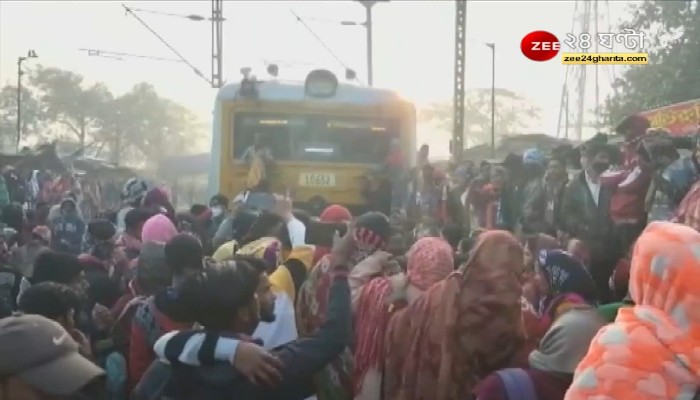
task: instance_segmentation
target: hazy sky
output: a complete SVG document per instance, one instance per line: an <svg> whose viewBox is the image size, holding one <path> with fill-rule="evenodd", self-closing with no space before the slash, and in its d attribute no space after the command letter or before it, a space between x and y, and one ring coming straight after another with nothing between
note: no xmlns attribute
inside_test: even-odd
<svg viewBox="0 0 700 400"><path fill-rule="evenodd" d="M135 19L126 15L119 1L1 1L0 6L0 83L16 82L16 58L33 48L40 58L25 65L35 63L69 69L83 74L88 81L103 81L118 95L140 81L151 82L163 96L169 97L196 111L205 121L210 119L215 91L183 64L126 58L122 61L90 56L77 49L86 48L173 58L173 54ZM341 20L364 21L364 8L354 1L225 1L224 9L224 79L238 81L240 67L250 66L263 77L265 60L280 60L280 77L301 78L311 69L323 67L342 73L343 68L293 16L292 11L301 16L345 64L356 70L364 82L366 74L365 32L362 27L340 25ZM532 62L521 55L519 45L523 35L534 30L548 30L562 38L571 28L575 1L493 1L468 1L467 88L489 87L491 80L491 52L482 42L496 42L496 85L522 94L544 109L541 124L531 130L555 135L565 68L557 59L543 63ZM454 1L420 1L397 0L374 7L374 85L394 89L419 104L437 101L450 101L452 96L454 33ZM211 23L139 13L140 17L207 76L211 70ZM181 14L211 15L211 1L125 1L131 7ZM609 5L611 22L615 24L625 13L628 1L611 1ZM447 134L431 140L439 153L447 152ZM610 93L608 74L600 73L601 94ZM601 33L607 26L607 17L601 20ZM601 10L607 9L601 0Z"/></svg>

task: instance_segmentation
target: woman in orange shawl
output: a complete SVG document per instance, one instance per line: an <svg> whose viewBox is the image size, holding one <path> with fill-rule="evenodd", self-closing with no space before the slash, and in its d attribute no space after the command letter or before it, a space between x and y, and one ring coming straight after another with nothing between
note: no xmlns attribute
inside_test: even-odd
<svg viewBox="0 0 700 400"><path fill-rule="evenodd" d="M669 399L694 399L700 384L700 269L698 260L700 253L700 233L687 226L666 222L653 222L646 228L637 241L632 255L629 287L631 298L636 305L620 309L614 323L601 329L591 344L587 354L576 370L573 382L566 395L565 400L604 399L625 399L646 400Z"/></svg>
<svg viewBox="0 0 700 400"><path fill-rule="evenodd" d="M390 321L385 341L386 351L384 382L384 400L448 400L469 398L479 380L494 371L508 366L523 342L523 332L521 310L521 283L524 267L522 246L510 233L503 231L487 231L480 236L467 263L447 278L431 287L409 306L399 311Z"/></svg>
<svg viewBox="0 0 700 400"><path fill-rule="evenodd" d="M416 241L407 253L407 272L389 276L376 276L383 272L382 265L374 261L375 257L368 257L365 262L358 264L349 277L352 285L362 285L353 291L356 295L353 302L354 310L355 346L354 353L355 369L354 373L355 393L355 400L375 400L381 398L381 363L384 353L384 335L389 321L393 313L397 308L411 303L432 285L446 278L454 269L454 254L450 245L443 238L427 237Z"/></svg>

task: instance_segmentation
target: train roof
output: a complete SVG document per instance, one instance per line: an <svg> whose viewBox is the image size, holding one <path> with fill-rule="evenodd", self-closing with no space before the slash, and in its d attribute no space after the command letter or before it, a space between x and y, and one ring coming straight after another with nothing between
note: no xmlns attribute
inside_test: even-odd
<svg viewBox="0 0 700 400"><path fill-rule="evenodd" d="M358 86L346 83L339 83L337 90L335 95L329 98L320 98L307 96L305 92L305 87L303 82L293 82L272 80L270 81L258 81L257 85L258 91L258 100L263 101L298 101L311 100L320 102L339 103L354 105L380 105L390 103L408 102L393 90ZM217 101L231 101L239 99L239 95L240 83L231 83L224 86L220 89L217 95Z"/></svg>

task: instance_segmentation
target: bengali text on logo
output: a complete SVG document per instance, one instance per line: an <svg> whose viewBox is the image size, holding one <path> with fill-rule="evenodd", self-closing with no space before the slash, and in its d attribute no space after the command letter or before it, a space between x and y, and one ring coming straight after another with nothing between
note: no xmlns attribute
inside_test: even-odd
<svg viewBox="0 0 700 400"><path fill-rule="evenodd" d="M524 36L521 42L521 53L531 60L541 62L550 60L557 56L564 45L570 53L566 54L565 64L621 64L625 65L648 64L647 54L643 50L645 42L645 33L625 28L623 33L598 33L594 35L586 33L573 34L568 32L564 41L560 42L557 36L552 33L540 30L531 32ZM606 50L614 50L619 48L618 52L599 53ZM588 53L589 49L596 53ZM622 48L626 51L619 52Z"/></svg>
<svg viewBox="0 0 700 400"><path fill-rule="evenodd" d="M625 27L622 33L597 33L595 36L587 33L583 33L577 34L567 33L563 43L574 52L578 50L582 51L586 51L590 49L604 49L613 50L616 43L622 48L631 52L639 52L643 49L645 42L645 33L636 31Z"/></svg>

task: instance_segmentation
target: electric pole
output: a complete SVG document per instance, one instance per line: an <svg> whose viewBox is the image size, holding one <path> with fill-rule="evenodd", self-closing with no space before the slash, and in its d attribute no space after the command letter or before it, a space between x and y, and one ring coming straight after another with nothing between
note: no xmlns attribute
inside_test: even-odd
<svg viewBox="0 0 700 400"><path fill-rule="evenodd" d="M365 8L366 14L366 50L368 82L368 86L373 87L373 48L372 15L372 8L377 1L368 0L370 1L361 1Z"/></svg>
<svg viewBox="0 0 700 400"><path fill-rule="evenodd" d="M212 26L212 61L211 84L213 88L221 88L223 85L223 33L223 0L212 0L212 14L211 18Z"/></svg>
<svg viewBox="0 0 700 400"><path fill-rule="evenodd" d="M30 58L38 58L34 50L29 50L26 57L18 57L17 67L18 65L17 76L17 132L16 143L17 151L19 152L22 135L22 127L21 114L22 108L21 104L22 98L21 94L22 92L22 77L23 73L22 67L22 63Z"/></svg>
<svg viewBox="0 0 700 400"><path fill-rule="evenodd" d="M466 52L466 22L467 2L464 0L456 0L455 25L454 71L453 102L453 128L452 155L454 160L460 161L464 146L464 122L465 94L465 74Z"/></svg>

